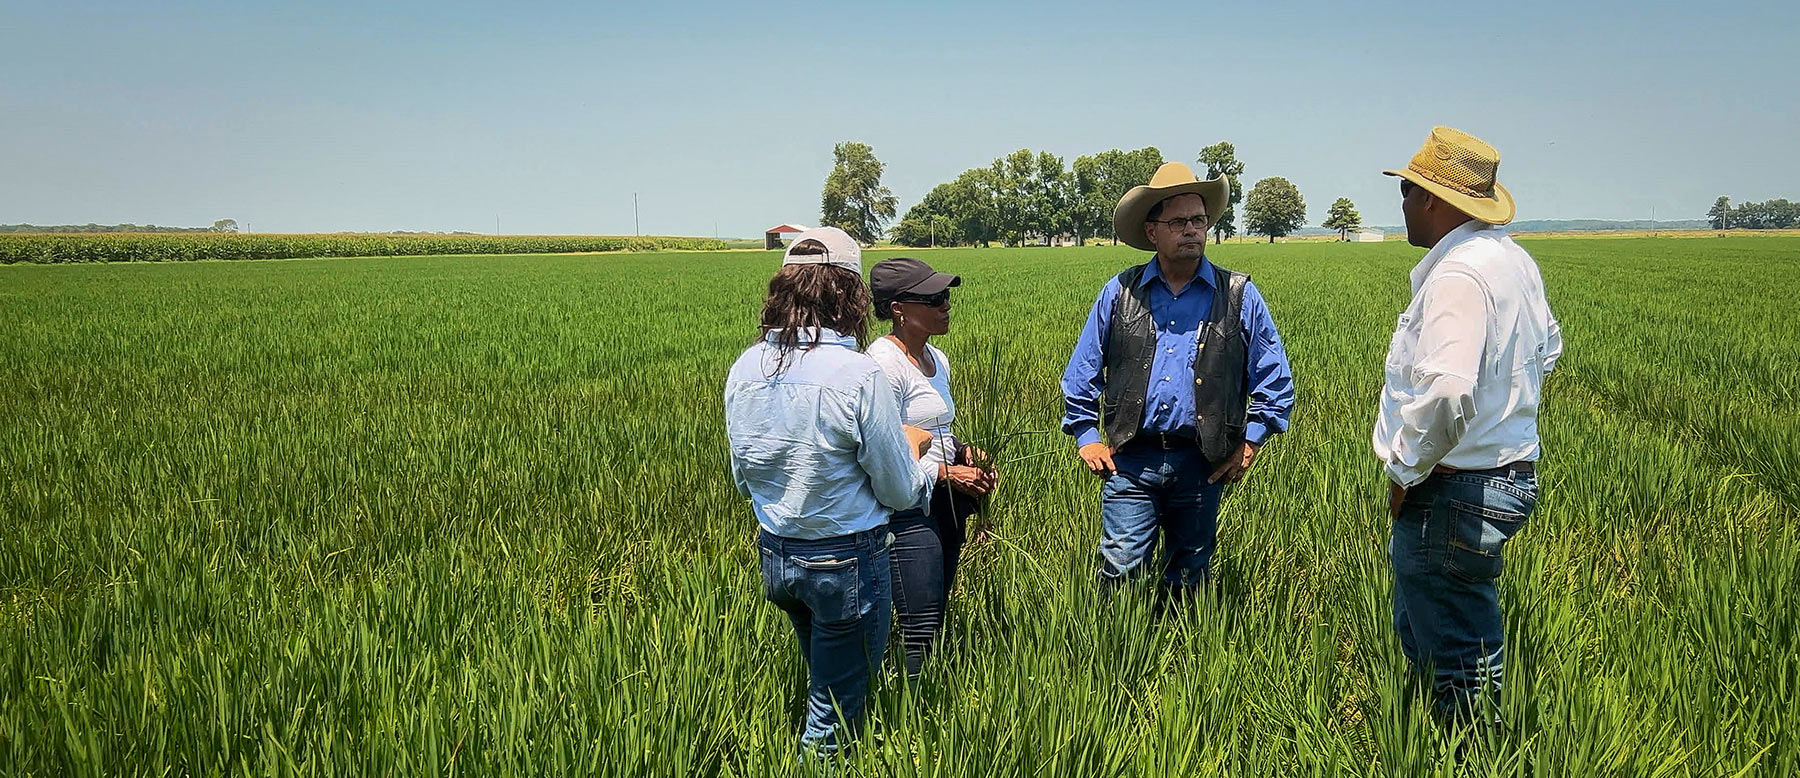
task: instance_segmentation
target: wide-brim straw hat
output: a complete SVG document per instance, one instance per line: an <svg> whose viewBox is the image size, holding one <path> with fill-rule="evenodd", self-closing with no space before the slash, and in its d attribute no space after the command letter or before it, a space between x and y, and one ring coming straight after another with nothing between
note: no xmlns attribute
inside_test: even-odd
<svg viewBox="0 0 1800 778"><path fill-rule="evenodd" d="M1382 171L1386 175L1401 177L1425 189L1472 218L1491 224L1500 225L1510 222L1516 214L1516 206L1511 193L1497 182L1499 154L1491 145L1469 134L1449 127L1439 126L1433 128L1424 145L1413 157L1405 169Z"/></svg>
<svg viewBox="0 0 1800 778"><path fill-rule="evenodd" d="M1119 200L1114 213L1114 230L1119 240L1137 249L1148 251L1156 250L1145 232L1145 221L1150 210L1159 202L1183 194L1199 194L1204 201L1209 224L1220 215L1229 203L1230 186L1228 177L1222 174L1212 179L1200 180L1187 165L1179 162L1166 162L1157 169L1148 184L1132 188Z"/></svg>

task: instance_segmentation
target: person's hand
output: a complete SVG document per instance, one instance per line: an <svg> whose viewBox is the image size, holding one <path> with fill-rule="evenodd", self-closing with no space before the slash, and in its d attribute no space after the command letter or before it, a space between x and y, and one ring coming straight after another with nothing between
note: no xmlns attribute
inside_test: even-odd
<svg viewBox="0 0 1800 778"><path fill-rule="evenodd" d="M932 444L933 438L931 433L923 429L909 425L903 425L902 428L913 451L913 455L915 459L922 457Z"/></svg>
<svg viewBox="0 0 1800 778"><path fill-rule="evenodd" d="M1407 490L1389 479L1388 513L1392 519L1398 520Z"/></svg>
<svg viewBox="0 0 1800 778"><path fill-rule="evenodd" d="M980 497L989 494L997 484L997 479L994 474L976 467L963 465L945 465L944 479L954 490L970 496Z"/></svg>
<svg viewBox="0 0 1800 778"><path fill-rule="evenodd" d="M1117 471L1113 460L1113 449L1103 442L1095 442L1079 447L1078 454L1091 473L1098 476L1107 476Z"/></svg>
<svg viewBox="0 0 1800 778"><path fill-rule="evenodd" d="M990 455L980 448L964 444L959 450L957 464L975 466L992 471L992 460Z"/></svg>
<svg viewBox="0 0 1800 778"><path fill-rule="evenodd" d="M1244 441L1240 444L1235 452L1228 455L1225 460L1211 475L1207 482L1231 484L1240 481L1253 464L1261 446Z"/></svg>

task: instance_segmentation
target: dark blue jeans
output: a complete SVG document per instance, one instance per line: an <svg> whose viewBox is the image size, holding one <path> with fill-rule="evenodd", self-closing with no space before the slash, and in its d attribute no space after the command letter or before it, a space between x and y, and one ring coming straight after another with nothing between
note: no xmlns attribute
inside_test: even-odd
<svg viewBox="0 0 1800 778"><path fill-rule="evenodd" d="M1504 545L1521 529L1537 502L1536 475L1499 469L1433 475L1407 492L1399 516L1392 524L1389 553L1394 575L1393 601L1395 630L1415 675L1432 681L1434 707L1441 720L1466 717L1483 722L1496 721L1503 674L1503 618L1498 599L1498 580L1504 567Z"/></svg>
<svg viewBox="0 0 1800 778"><path fill-rule="evenodd" d="M871 677L883 662L891 620L889 552L890 534L886 526L851 535L819 540L801 540L760 533L759 552L766 598L784 611L792 622L808 672L807 718L801 742L809 750L832 752L854 738L861 721Z"/></svg>
<svg viewBox="0 0 1800 778"><path fill-rule="evenodd" d="M948 604L965 538L965 529L952 500L971 501L975 499L955 493L946 485L934 490L929 510L915 509L895 513L889 521L895 539L891 559L894 608L905 654L905 667L909 677L917 677L943 630Z"/></svg>
<svg viewBox="0 0 1800 778"><path fill-rule="evenodd" d="M1099 548L1102 557L1101 580L1114 583L1147 572L1161 530L1166 556L1162 583L1180 592L1206 583L1216 542L1218 509L1223 485L1206 482L1214 469L1195 447L1167 451L1155 446L1129 444L1112 456L1117 471L1105 480L1101 498L1102 536Z"/></svg>

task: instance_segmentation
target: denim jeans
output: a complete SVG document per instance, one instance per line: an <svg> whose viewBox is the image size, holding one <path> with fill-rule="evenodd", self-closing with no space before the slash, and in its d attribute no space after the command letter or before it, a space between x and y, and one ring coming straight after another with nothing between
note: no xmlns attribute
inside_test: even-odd
<svg viewBox="0 0 1800 778"><path fill-rule="evenodd" d="M895 614L905 654L905 667L909 677L917 677L942 632L966 531L951 503L952 499L974 500L960 494L952 494L949 487L941 486L934 490L928 510L914 509L895 513L889 521L895 539L891 556L893 595Z"/></svg>
<svg viewBox="0 0 1800 778"><path fill-rule="evenodd" d="M1165 450L1155 446L1129 445L1112 456L1117 470L1104 481L1101 500L1102 536L1099 548L1102 557L1101 580L1114 583L1147 572L1161 529L1166 555L1162 584L1182 592L1207 582L1217 534L1216 522L1223 485L1206 482L1214 469L1196 448Z"/></svg>
<svg viewBox="0 0 1800 778"><path fill-rule="evenodd" d="M1393 601L1395 630L1414 673L1423 680L1429 673L1436 713L1443 720L1465 717L1488 723L1496 721L1503 674L1503 619L1498 598L1498 580L1504 565L1504 545L1523 527L1537 500L1536 474L1498 469L1433 475L1407 492L1398 518L1392 524L1389 554L1394 576Z"/></svg>
<svg viewBox="0 0 1800 778"><path fill-rule="evenodd" d="M808 672L807 716L801 744L808 750L834 752L854 738L862 718L870 680L883 661L891 619L890 571L888 558L891 535L885 526L850 535L818 540L797 540L762 532L758 538L765 597L783 610L792 622Z"/></svg>

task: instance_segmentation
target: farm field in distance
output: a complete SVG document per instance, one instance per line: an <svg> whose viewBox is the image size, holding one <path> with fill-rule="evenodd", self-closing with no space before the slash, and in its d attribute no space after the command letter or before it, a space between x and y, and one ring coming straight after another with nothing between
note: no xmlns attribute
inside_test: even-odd
<svg viewBox="0 0 1800 778"><path fill-rule="evenodd" d="M751 512L729 483L721 406L723 375L754 329L775 252L517 255L0 267L0 750L0 775L330 774L793 775L803 669L786 618L762 599ZM1501 591L1508 622L1505 730L1459 763L1411 693L1390 622L1383 479L1368 443L1388 339L1420 251L1402 243L1233 243L1208 249L1215 262L1251 274L1269 302L1291 357L1299 394L1290 433L1276 438L1220 510L1219 595L1171 619L1152 619L1149 587L1107 601L1095 581L1099 488L1059 431L1061 374L1079 326L1105 278L1149 255L1124 248L941 249L912 253L963 279L941 347L953 362L960 435L997 455L1003 479L958 581L946 643L919 684L883 677L855 763L864 774L903 776L1369 775L1777 776L1800 764L1800 322L1800 236L1698 240L1529 238L1566 336L1566 355L1546 384L1541 503L1509 549Z"/></svg>

